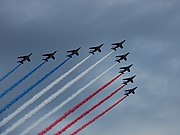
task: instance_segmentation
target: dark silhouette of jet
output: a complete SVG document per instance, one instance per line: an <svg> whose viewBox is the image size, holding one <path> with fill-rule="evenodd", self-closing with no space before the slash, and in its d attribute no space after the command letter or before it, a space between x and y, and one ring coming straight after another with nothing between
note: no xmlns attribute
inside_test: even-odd
<svg viewBox="0 0 180 135"><path fill-rule="evenodd" d="M127 78L122 79L125 81L121 84L127 85L129 82L133 83L134 81L133 80L136 76L135 74L134 76Z"/></svg>
<svg viewBox="0 0 180 135"><path fill-rule="evenodd" d="M24 64L25 60L26 61L30 62L31 60L30 61L30 57L32 54L31 52L29 55L23 56L19 56L18 59L22 59L17 62L23 64Z"/></svg>
<svg viewBox="0 0 180 135"><path fill-rule="evenodd" d="M75 50L70 50L66 52L71 54L67 54L66 56L72 58L73 55L77 55L78 57L79 53L78 52L81 48L80 46L79 48Z"/></svg>
<svg viewBox="0 0 180 135"><path fill-rule="evenodd" d="M95 47L91 47L88 49L92 49L89 53L93 54L94 56L94 53L98 51L101 52L101 47L104 45L102 44L100 45Z"/></svg>
<svg viewBox="0 0 180 135"><path fill-rule="evenodd" d="M130 72L130 68L131 68L133 64L130 65L125 67L122 67L118 68L122 70L120 72L118 72L123 74L127 71Z"/></svg>
<svg viewBox="0 0 180 135"><path fill-rule="evenodd" d="M137 87L123 91L126 93L123 95L129 96L129 94L132 94L130 93L135 94L135 90Z"/></svg>
<svg viewBox="0 0 180 135"><path fill-rule="evenodd" d="M47 57L41 60L43 60L47 62L49 59L53 59L54 61L55 57L56 56L54 56L57 51L52 52L54 53L45 54L41 55Z"/></svg>
<svg viewBox="0 0 180 135"><path fill-rule="evenodd" d="M115 52L117 48L119 48L123 49L123 43L127 40L123 40L123 41L115 43L112 44L113 47L110 49L113 49Z"/></svg>
<svg viewBox="0 0 180 135"><path fill-rule="evenodd" d="M129 52L123 55L122 55L117 56L115 57L119 59L114 60L120 63L121 60L123 60L127 61L127 57L129 54Z"/></svg>

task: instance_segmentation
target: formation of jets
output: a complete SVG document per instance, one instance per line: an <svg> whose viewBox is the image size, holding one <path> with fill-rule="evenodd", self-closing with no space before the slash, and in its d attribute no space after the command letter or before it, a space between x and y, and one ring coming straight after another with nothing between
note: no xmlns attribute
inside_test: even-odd
<svg viewBox="0 0 180 135"><path fill-rule="evenodd" d="M80 47L74 50L70 50L66 52L69 54L65 55L70 58L71 58L75 55L79 56L79 50L82 48ZM31 61L30 57L32 54L31 52L30 54L23 56L19 56L18 59L21 59L17 62L23 64L24 64L25 60L26 61L30 62ZM41 59L47 62L50 59L55 59L55 56L54 56L57 51L54 51L54 52L46 54L41 55L47 58L45 58ZM123 40L123 41L115 43L112 44L113 47L111 49L115 51L119 48L123 49L123 45L126 40ZM88 48L90 49L90 50L89 54L90 53L94 55L96 51L97 52L101 52L101 48L103 45L102 43L101 45L93 47ZM115 61L119 63L123 60L126 61L127 61L127 57L129 54L129 52L128 52L125 54L116 56L117 59ZM119 73L123 74L127 71L128 72L132 71L129 69L134 65L132 64L124 67L119 67L120 71ZM126 85L131 82L132 84L134 81L133 79L137 76L135 75L133 76L128 78L124 78L122 84ZM129 96L130 93L135 94L135 89L138 87L136 87L131 89L125 90L125 94L123 95Z"/></svg>

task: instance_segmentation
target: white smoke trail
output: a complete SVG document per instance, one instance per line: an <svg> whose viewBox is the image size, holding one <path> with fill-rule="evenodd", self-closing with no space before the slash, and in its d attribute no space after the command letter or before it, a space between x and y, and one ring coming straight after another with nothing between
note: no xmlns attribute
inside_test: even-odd
<svg viewBox="0 0 180 135"><path fill-rule="evenodd" d="M41 109L53 100L67 89L83 77L94 68L105 59L115 51L112 51L109 53L101 59L98 61L93 65L87 69L79 75L74 79L72 80L63 87L56 92L57 93L52 94L49 98L45 100L40 104L32 110L22 118L19 120L14 124L10 127L5 130L1 135L6 135L10 133L25 122L26 120L30 118Z"/></svg>
<svg viewBox="0 0 180 135"><path fill-rule="evenodd" d="M32 104L38 99L51 89L57 84L65 78L76 69L81 65L93 55L90 55L76 65L63 75L61 76L46 87L37 94L35 95L28 101L22 105L15 111L9 115L0 122L0 127L4 126L7 123L20 113L24 110L30 105Z"/></svg>
<svg viewBox="0 0 180 135"><path fill-rule="evenodd" d="M38 125L43 121L53 114L55 113L68 103L71 101L85 90L91 85L94 83L105 74L108 72L118 64L117 62L116 64L115 64L106 70L90 82L88 84L81 88L75 93L68 98L59 105L52 110L50 111L45 115L39 119L40 120L35 121L35 123L27 128L26 130L21 133L20 134L20 135L24 135L26 134Z"/></svg>

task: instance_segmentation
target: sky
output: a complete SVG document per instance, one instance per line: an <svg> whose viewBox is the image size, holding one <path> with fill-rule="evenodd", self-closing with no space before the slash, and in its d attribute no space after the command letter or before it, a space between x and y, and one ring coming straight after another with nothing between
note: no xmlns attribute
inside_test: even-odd
<svg viewBox="0 0 180 135"><path fill-rule="evenodd" d="M66 59L66 51L81 47L80 56L76 56L37 87L30 93L5 112L0 115L0 120L7 116L32 97L50 83L73 67L76 64L89 55L89 47L98 45L103 43L102 53L98 53L91 58L84 64L32 105L30 106L0 130L2 132L40 103L94 63L110 52L111 44L126 39L123 49L115 52L86 76L49 104L21 126L14 131L11 135L17 135L24 129L33 123L41 116L45 114L63 101L69 96L75 92L109 67L114 64L115 56L129 52L128 61L121 63L70 103L45 121L33 130L29 135L35 134L43 129L58 118L69 109L81 101L87 96L118 74L119 67L133 63L132 72L124 75L96 97L67 118L67 119L53 129L49 134L53 134L62 128L66 124L78 116L84 111L92 106L120 86L122 82L123 77L128 77L135 74L137 75L134 84L129 84L125 89L131 88L137 86L136 94L130 96L107 114L90 126L81 132L80 135L97 135L101 134L106 135L133 135L131 134L140 135L179 135L180 117L179 97L180 63L179 43L180 27L180 1L178 0L81 0L5 0L1 0L0 3L0 69L0 77L17 65L17 57L21 55L25 55L32 52L32 61L23 65L15 72L4 81L0 82L1 92L7 88L35 67L42 62L42 54L52 52L57 50L56 56L56 60L51 60L0 101L1 108L11 100L21 93L61 62ZM104 110L123 96L123 92L121 91L111 99L84 118L67 131L65 134L69 134L82 125Z"/></svg>

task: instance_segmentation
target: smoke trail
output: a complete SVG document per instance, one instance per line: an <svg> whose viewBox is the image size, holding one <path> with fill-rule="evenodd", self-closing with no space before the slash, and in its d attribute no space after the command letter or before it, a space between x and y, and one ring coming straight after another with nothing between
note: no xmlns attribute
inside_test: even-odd
<svg viewBox="0 0 180 135"><path fill-rule="evenodd" d="M31 71L25 75L25 76L20 79L10 87L4 91L4 92L0 94L0 99L4 96L11 91L17 86L31 75L42 66L46 63L44 62L42 63L36 67ZM21 64L20 63L20 65L21 65Z"/></svg>
<svg viewBox="0 0 180 135"><path fill-rule="evenodd" d="M86 111L81 115L74 120L70 123L67 125L61 130L56 133L55 134L55 135L59 135L63 133L64 132L74 124L77 122L92 111L98 107L113 96L125 86L126 85L123 85L109 95L99 102L93 106L93 107Z"/></svg>
<svg viewBox="0 0 180 135"><path fill-rule="evenodd" d="M6 135L10 133L22 124L28 119L30 118L37 112L42 108L47 105L47 104L53 100L59 95L62 93L68 88L79 80L83 77L94 68L101 62L105 59L111 54L114 52L112 51L109 53L93 65L87 69L82 73L74 79L72 80L68 83L62 88L57 91L57 92L52 95L47 99L45 100L39 105L32 110L22 118L19 120L14 124L3 132L2 135Z"/></svg>
<svg viewBox="0 0 180 135"><path fill-rule="evenodd" d="M67 112L61 117L55 121L55 122L50 125L45 129L41 132L40 131L39 135L43 135L44 134L50 130L59 123L63 120L69 115L79 108L81 106L84 104L96 95L101 91L104 89L120 77L122 74L121 74L117 76L104 85L92 94L82 101Z"/></svg>
<svg viewBox="0 0 180 135"><path fill-rule="evenodd" d="M39 85L39 84L53 73L68 61L70 58L67 58L66 60L61 63L55 68L47 74L42 78L39 80L33 85L27 89L21 94L14 99L8 104L1 109L0 112L1 113L8 109L10 107L22 98L31 91L34 89L32 88L34 88Z"/></svg>
<svg viewBox="0 0 180 135"><path fill-rule="evenodd" d="M86 85L80 89L74 94L67 99L59 105L52 110L50 111L45 115L38 120L32 125L25 130L25 131L20 134L20 135L24 135L26 134L34 128L43 121L50 116L55 113L68 103L71 101L80 94L87 88L94 83L105 74L118 64L117 62L116 64L115 64L102 73Z"/></svg>
<svg viewBox="0 0 180 135"><path fill-rule="evenodd" d="M63 75L61 76L46 87L37 94L35 95L28 101L22 105L14 112L4 119L2 120L4 121L0 122L0 127L1 127L11 120L25 109L30 105L33 103L42 96L48 91L61 81L67 76L71 73L81 65L87 60L89 59L91 55L89 55L89 56L76 65L71 69ZM56 70L55 68L54 70L49 73L50 74Z"/></svg>
<svg viewBox="0 0 180 135"><path fill-rule="evenodd" d="M0 83L2 81L15 71L22 65L20 64L19 64L14 68L1 78L0 79Z"/></svg>
<svg viewBox="0 0 180 135"><path fill-rule="evenodd" d="M76 135L77 134L91 124L97 120L108 112L120 103L126 98L128 97L126 96L124 96L124 97L120 99L114 104L107 109L103 112L98 115L88 122L78 129L69 135Z"/></svg>

